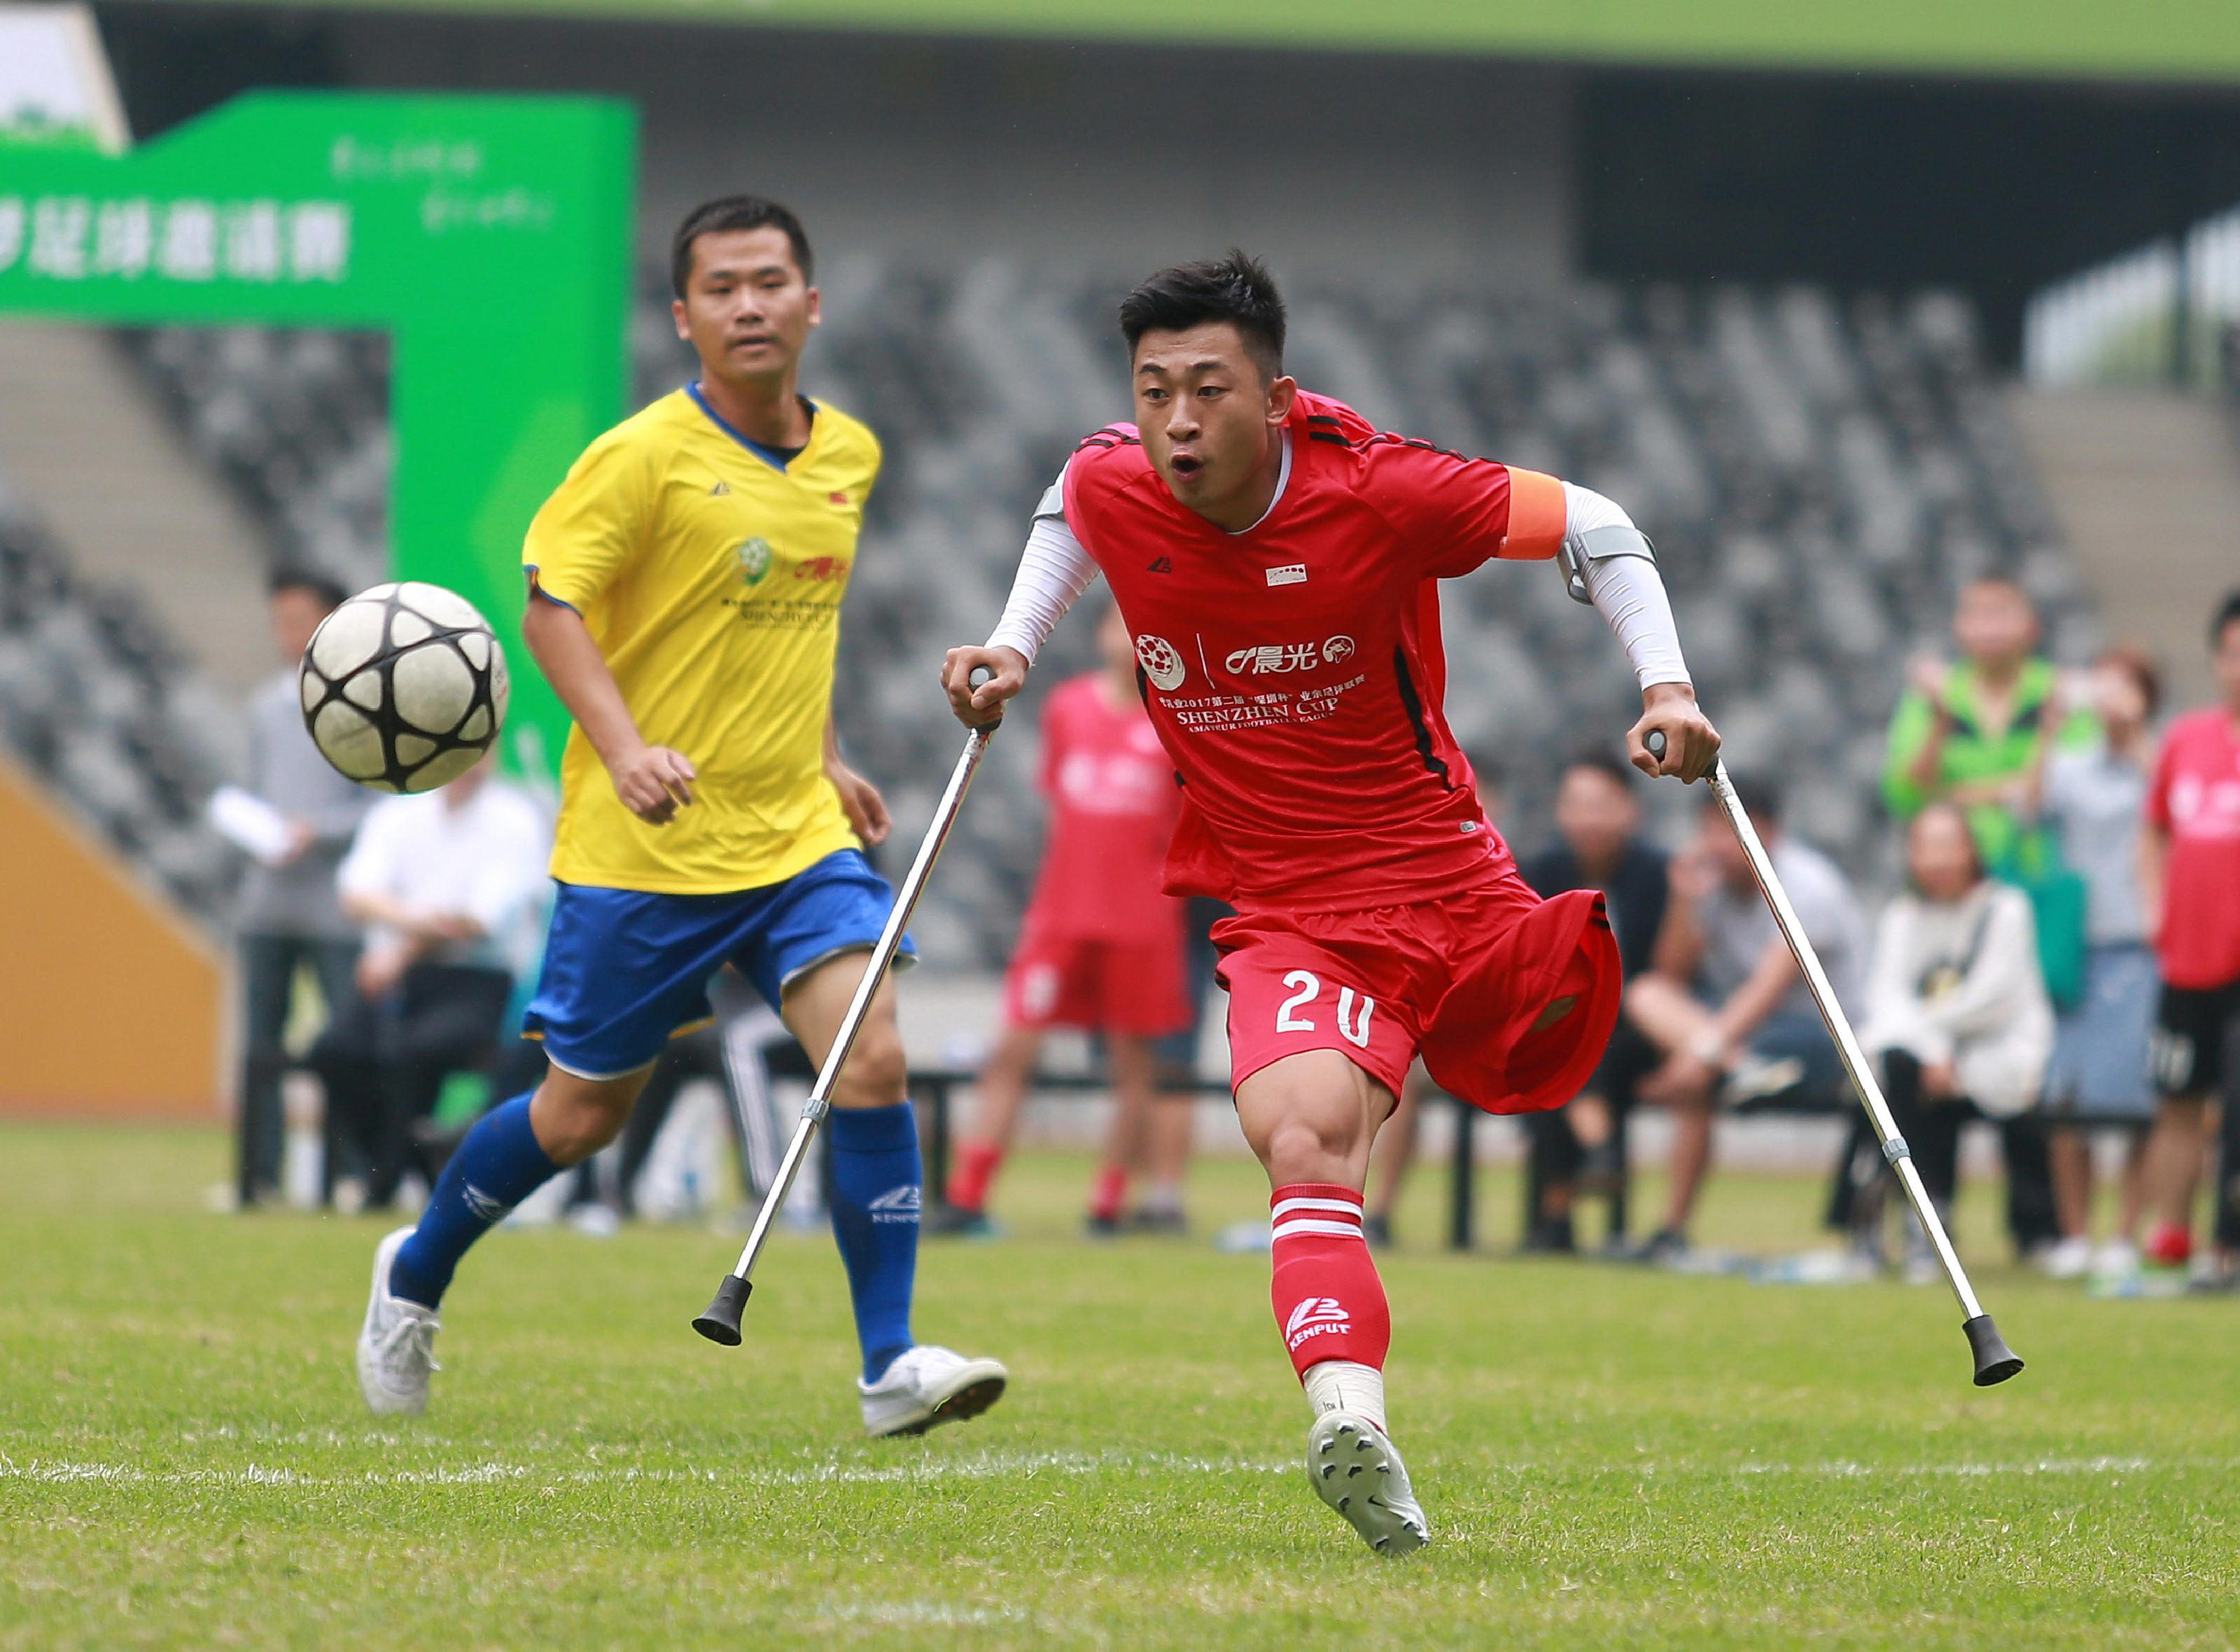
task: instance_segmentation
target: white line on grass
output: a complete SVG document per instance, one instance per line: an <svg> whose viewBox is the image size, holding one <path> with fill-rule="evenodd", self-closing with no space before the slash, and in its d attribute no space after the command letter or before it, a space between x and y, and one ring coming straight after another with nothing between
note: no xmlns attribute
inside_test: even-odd
<svg viewBox="0 0 2240 1652"><path fill-rule="evenodd" d="M33 1459L23 1464L0 1455L0 1479L51 1484L173 1485L275 1488L361 1486L478 1486L518 1484L727 1484L753 1487L794 1487L816 1484L901 1484L1035 1477L1044 1473L1070 1476L1178 1472L1272 1475L1297 1472L1297 1462L1118 1452L998 1453L897 1465L830 1462L797 1469L747 1470L658 1468L564 1469L499 1462L321 1476L251 1464L241 1468L152 1471L125 1464ZM1843 1478L1916 1478L2014 1476L2113 1476L2160 1469L2224 1473L2240 1469L2240 1460L2183 1459L2160 1462L2146 1457L2103 1456L2071 1459L2042 1458L2001 1462L1954 1462L1884 1465L1843 1460L1802 1462L1751 1460L1733 1463L1644 1463L1586 1466L1588 1474L1652 1478L1681 1475L1789 1475ZM1494 1471L1523 1476L1581 1472L1573 1465L1519 1462L1494 1465Z"/></svg>

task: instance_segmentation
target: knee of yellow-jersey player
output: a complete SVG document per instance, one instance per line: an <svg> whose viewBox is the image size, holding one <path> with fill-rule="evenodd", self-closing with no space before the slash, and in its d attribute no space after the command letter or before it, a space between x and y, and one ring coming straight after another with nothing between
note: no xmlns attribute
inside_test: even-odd
<svg viewBox="0 0 2240 1652"><path fill-rule="evenodd" d="M862 1029L834 1088L832 1104L843 1109L871 1109L897 1104L907 1097L907 1062L898 1031L890 1016L875 1017Z"/></svg>

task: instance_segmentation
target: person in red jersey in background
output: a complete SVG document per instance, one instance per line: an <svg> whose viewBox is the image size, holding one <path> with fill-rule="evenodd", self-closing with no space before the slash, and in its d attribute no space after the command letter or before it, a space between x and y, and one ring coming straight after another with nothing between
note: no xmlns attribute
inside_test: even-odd
<svg viewBox="0 0 2240 1652"><path fill-rule="evenodd" d="M1381 1554L1420 1549L1429 1527L1386 1425L1383 1371L1391 1327L1384 1291L1363 1236L1362 1189L1372 1142L1419 1051L1435 1082L1488 1111L1537 1111L1567 1101L1598 1062L1617 1014L1620 961L1598 891L1537 897L1478 803L1470 768L1444 720L1437 579L1462 576L1491 559L1561 559L1572 592L1600 609L1633 663L1646 708L1628 735L1630 757L1645 771L1697 779L1712 765L1719 737L1696 705L1650 543L1609 499L1550 477L1377 431L1348 406L1302 390L1283 370L1285 310L1264 267L1237 252L1155 274L1122 302L1137 419L1088 436L1037 509L1009 603L986 645L950 649L943 682L960 721L984 726L1023 685L1033 656L1066 608L1101 570L1133 635L1143 699L1182 789L1165 888L1228 899L1237 914L1217 927L1239 1123L1272 1184L1272 1308L1313 1410L1306 1464L1317 1493Z"/></svg>
<svg viewBox="0 0 2240 1652"><path fill-rule="evenodd" d="M1193 1024L1183 956L1183 903L1161 893L1163 863L1177 811L1175 778L1137 695L1134 645L1117 609L1108 610L1097 634L1103 669L1066 680L1052 691L1043 714L1040 787L1050 809L1048 845L1004 987L1005 1031L980 1079L978 1113L930 1232L992 1237L986 1206L991 1183L1011 1142L1046 1030L1065 1026L1102 1034L1117 1107L1104 1158L1092 1188L1086 1225L1094 1236L1119 1232L1130 1168L1145 1168L1150 1185L1144 1213L1163 1228L1180 1214L1180 1182L1190 1118L1187 1105L1160 1105L1156 1042Z"/></svg>
<svg viewBox="0 0 2240 1652"><path fill-rule="evenodd" d="M2164 733L2148 792L2141 843L2142 881L2155 928L2162 988L2150 1060L2163 1098L2144 1170L2158 1228L2149 1241L2149 1256L2167 1266L2185 1264L2191 1254L2190 1212L2201 1169L2207 1098L2215 1092L2223 1097L2222 1157L2216 1224L2217 1251L2203 1281L2213 1286L2231 1286L2240 1250L2240 590L2226 596L2210 626L2210 642L2222 703L2176 717Z"/></svg>

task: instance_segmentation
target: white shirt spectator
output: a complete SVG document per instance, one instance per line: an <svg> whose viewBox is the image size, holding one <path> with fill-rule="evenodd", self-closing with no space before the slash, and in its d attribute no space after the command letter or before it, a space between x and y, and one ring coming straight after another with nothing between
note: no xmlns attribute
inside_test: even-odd
<svg viewBox="0 0 2240 1652"><path fill-rule="evenodd" d="M477 940L443 943L423 955L426 962L503 969L519 978L533 969L541 939L552 836L543 813L523 791L492 778L460 801L450 790L383 799L369 812L338 874L342 895L383 897L421 914L470 918L483 933ZM399 937L377 924L370 940L375 948L396 944Z"/></svg>
<svg viewBox="0 0 2240 1652"><path fill-rule="evenodd" d="M1842 1006L1855 1015L1861 1001L1866 939L1864 919L1842 870L1822 852L1783 832L1768 850L1772 865ZM1697 920L1704 937L1700 985L1714 1003L1724 1003L1754 972L1770 945L1780 944L1780 930L1756 884L1737 889L1721 883L1697 897ZM1801 976L1779 1006L1780 1013L1817 1020L1817 1008Z"/></svg>
<svg viewBox="0 0 2240 1652"><path fill-rule="evenodd" d="M2017 889L1986 879L1959 901L1930 901L1913 893L1900 895L1884 910L1878 929L1869 987L1869 1012L1861 1042L1872 1053L1903 1050L1925 1065L1951 1065L1959 1091L1990 1116L2004 1118L2023 1112L2037 1099L2054 1037L2054 1015L2043 984L2029 897Z"/></svg>

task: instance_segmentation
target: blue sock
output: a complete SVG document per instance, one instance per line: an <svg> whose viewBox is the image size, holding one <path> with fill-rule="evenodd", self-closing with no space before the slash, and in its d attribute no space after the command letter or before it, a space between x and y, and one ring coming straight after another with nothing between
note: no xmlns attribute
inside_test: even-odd
<svg viewBox="0 0 2240 1652"><path fill-rule="evenodd" d="M834 1109L828 1119L833 1230L849 1278L866 1382L876 1379L895 1358L913 1345L910 1318L919 1229L922 1177L917 1133L911 1107L907 1102L874 1109Z"/></svg>
<svg viewBox="0 0 2240 1652"><path fill-rule="evenodd" d="M399 1248L390 1270L390 1289L394 1294L432 1308L438 1306L460 1259L470 1247L523 1198L560 1171L537 1142L530 1120L531 1091L490 1109L472 1128L449 1160L412 1236Z"/></svg>

